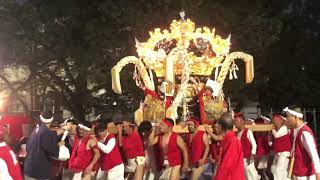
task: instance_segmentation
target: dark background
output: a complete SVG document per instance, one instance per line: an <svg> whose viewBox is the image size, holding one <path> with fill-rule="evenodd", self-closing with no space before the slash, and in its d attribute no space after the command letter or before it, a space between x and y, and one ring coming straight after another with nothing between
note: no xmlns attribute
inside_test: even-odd
<svg viewBox="0 0 320 180"><path fill-rule="evenodd" d="M42 91L42 96L55 99L62 105L73 113L78 119L83 119L93 106L112 110L115 108L132 111L138 107L139 101L143 99L143 94L135 85L132 79L133 67L124 68L121 75L122 87L125 92L123 96L115 95L111 89L111 68L122 58L129 55L136 55L134 38L136 37L141 41L146 41L149 36L147 32L157 27L168 28L173 19L179 19L179 10L184 9L187 17L194 21L197 27L207 26L211 28L215 27L218 34L225 38L231 33L232 51L242 51L253 55L255 67L255 78L252 84L248 85L244 84L244 65L240 63L239 80L226 81L224 88L225 93L233 102L237 102L239 108L250 101L259 102L261 107L279 109L289 104L296 104L306 107L318 107L320 103L320 73L318 69L320 64L320 0L240 0L134 0L129 1L121 0L22 0L18 1L10 0L1 0L0 5L0 67L26 65L32 72L27 80L18 84L11 84L17 95L23 90L33 88ZM106 88L106 93L98 98L91 95L102 88ZM114 101L118 102L117 106L110 106ZM7 78L0 73L1 80Z"/></svg>

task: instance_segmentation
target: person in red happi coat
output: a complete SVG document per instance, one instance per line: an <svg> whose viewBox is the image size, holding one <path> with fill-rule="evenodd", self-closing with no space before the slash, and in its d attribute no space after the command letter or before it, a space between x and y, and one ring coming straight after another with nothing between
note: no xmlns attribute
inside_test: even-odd
<svg viewBox="0 0 320 180"><path fill-rule="evenodd" d="M195 120L189 120L185 123L188 125L189 132L188 137L189 135L188 142L189 156L192 173L191 178L193 180L198 180L200 176L203 172L204 170L204 166L207 162L207 157L209 153L209 141L207 133L203 131L198 130L199 122Z"/></svg>
<svg viewBox="0 0 320 180"><path fill-rule="evenodd" d="M243 149L242 151L241 143L237 138L234 132L233 131L233 119L227 114L222 115L222 116L220 120L218 120L215 126L217 134L223 137L222 141L221 142L221 150L220 159L217 166L216 174L217 175L213 176L213 180L245 180L244 170L243 155Z"/></svg>
<svg viewBox="0 0 320 180"><path fill-rule="evenodd" d="M312 131L306 124L303 119L303 114L300 107L295 106L284 108L284 112L286 112L287 120L287 126L290 128L294 128L293 146L291 150L291 153L294 158L293 169L293 179L298 180L320 180L320 162L318 153L316 140Z"/></svg>
<svg viewBox="0 0 320 180"><path fill-rule="evenodd" d="M5 141L5 136L4 138L5 133L2 126L1 128L0 126L0 179L7 180L23 180L19 162L17 158L15 153L13 151L7 144Z"/></svg>

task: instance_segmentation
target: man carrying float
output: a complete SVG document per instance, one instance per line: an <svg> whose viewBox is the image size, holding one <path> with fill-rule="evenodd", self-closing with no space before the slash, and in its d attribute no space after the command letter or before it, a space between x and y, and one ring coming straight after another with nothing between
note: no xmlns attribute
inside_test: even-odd
<svg viewBox="0 0 320 180"><path fill-rule="evenodd" d="M97 174L95 173L99 170L100 164L99 162L100 158L100 151L98 147L96 138L91 129L91 123L87 121L84 121L83 124L79 124L77 127L77 135L76 135L72 149L72 153L70 158L69 161L69 169L75 173L73 177L73 180L92 180L92 178Z"/></svg>
<svg viewBox="0 0 320 180"><path fill-rule="evenodd" d="M293 145L291 151L291 156L292 154L290 165L291 165L289 175L293 174L293 180L320 180L320 162L318 153L317 149L316 140L311 129L307 126L303 119L303 115L301 110L302 109L296 106L290 106L292 107L287 107L282 111L286 112L287 124L290 128L294 128Z"/></svg>
<svg viewBox="0 0 320 180"><path fill-rule="evenodd" d="M200 131L198 130L199 122L198 122L194 120L189 120L185 123L188 125L189 132L187 140L188 140L187 144L188 146L189 154L189 158L192 172L190 180L198 180L201 174L203 173L205 165L207 162L207 160L209 152L209 139L207 133L204 131Z"/></svg>
<svg viewBox="0 0 320 180"><path fill-rule="evenodd" d="M256 153L257 147L257 145L255 139L251 130L244 127L244 123L245 119L244 114L240 112L235 114L234 118L235 124L236 129L237 127L237 136L241 143L243 152L245 176L247 180L259 180L260 176L257 171L254 164L254 157Z"/></svg>
<svg viewBox="0 0 320 180"><path fill-rule="evenodd" d="M160 180L175 180L180 179L180 170L187 172L189 168L188 151L185 143L181 137L172 131L174 123L173 119L166 118L161 121L160 125L160 129L161 135L156 135L154 129L150 136L149 141L149 145L153 145L158 144L160 151L160 160L159 164L164 167L160 174Z"/></svg>
<svg viewBox="0 0 320 180"><path fill-rule="evenodd" d="M292 133L291 136L287 127L284 123L286 120L284 117L279 114L276 114L272 117L274 125L274 129L272 129L272 138L273 136L272 145L272 150L274 153L274 157L273 162L271 167L271 171L275 180L279 180L286 179L288 175L288 169L290 153L291 148L292 144Z"/></svg>

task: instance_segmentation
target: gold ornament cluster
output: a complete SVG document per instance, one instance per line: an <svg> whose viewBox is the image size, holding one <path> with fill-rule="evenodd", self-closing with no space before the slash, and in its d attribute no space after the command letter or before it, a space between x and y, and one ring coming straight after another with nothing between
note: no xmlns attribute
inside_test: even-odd
<svg viewBox="0 0 320 180"><path fill-rule="evenodd" d="M166 64L165 62L167 58L174 58L174 69L176 75L181 75L183 70L182 61L186 59L188 60L190 71L190 75L210 76L214 68L220 65L229 53L231 43L230 42L230 36L225 39L215 33L215 29L211 29L207 27L197 28L195 27L195 23L189 19L183 20L173 20L170 26L170 30L157 28L153 31L149 32L150 38L145 42L141 43L137 41L136 46L138 55L148 69L153 69L157 77L164 77L165 75ZM182 58L179 55L175 56L172 52L183 49L188 49L187 58ZM195 50L199 52L199 54L195 54Z"/></svg>

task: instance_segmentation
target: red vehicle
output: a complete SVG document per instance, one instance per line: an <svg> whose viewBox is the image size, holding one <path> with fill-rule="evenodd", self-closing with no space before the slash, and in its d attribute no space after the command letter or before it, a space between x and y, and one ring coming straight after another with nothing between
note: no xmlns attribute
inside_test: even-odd
<svg viewBox="0 0 320 180"><path fill-rule="evenodd" d="M32 132L33 128L35 124L33 123L34 121L29 117L31 116L23 115L19 115L15 114L15 115L6 114L1 116L0 117L0 126L4 127L6 131L6 136L8 144L14 149L15 153L17 153L20 164L23 168L23 163L26 156L26 143L29 136Z"/></svg>
<svg viewBox="0 0 320 180"><path fill-rule="evenodd" d="M31 134L32 130L34 124L30 116L24 115L15 115L5 114L1 116L0 117L0 126L4 126L7 131L8 137L9 142L8 143L12 145L13 144L18 141L23 137L27 137Z"/></svg>

